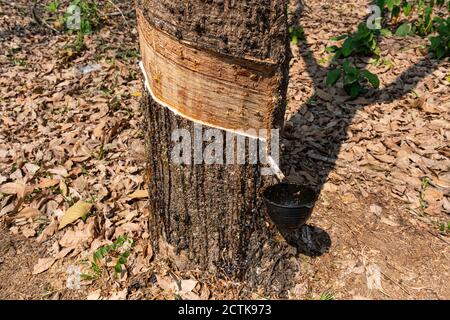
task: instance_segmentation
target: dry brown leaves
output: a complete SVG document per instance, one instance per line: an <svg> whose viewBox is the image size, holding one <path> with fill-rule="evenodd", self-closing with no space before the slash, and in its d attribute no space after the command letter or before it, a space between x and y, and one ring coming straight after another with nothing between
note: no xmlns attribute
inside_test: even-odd
<svg viewBox="0 0 450 320"><path fill-rule="evenodd" d="M362 21L364 12L358 4L348 1L337 9L329 2L310 2L301 19L306 35L307 46L301 47L302 52L294 46L294 59L289 87L289 98L288 118L284 141L286 170L294 179L320 187L328 177L335 184L347 183L357 188L362 196L367 196L369 190L382 185L391 190L391 196L401 200L414 216L425 216L432 225L447 222L449 213L450 173L449 141L450 133L450 84L448 80L450 62L440 62L424 55L421 45L426 44L426 40L418 38L383 38L380 45L383 61L380 65L368 64L367 68L379 76L382 84L379 92L372 91L364 96L352 101L342 92L342 88L327 88L324 82L330 55L325 51L325 47L336 44L326 39L355 30L358 20ZM321 12L320 29L317 20L316 12ZM366 62L355 60L356 64L363 68ZM349 20L338 18L343 14L347 17L352 16ZM330 182L325 185L328 190L337 188L330 187Z"/></svg>
<svg viewBox="0 0 450 320"><path fill-rule="evenodd" d="M52 35L44 28L35 25L27 29L22 27L25 37L11 30L18 26L26 26L33 18L19 13L29 4L25 1L20 1L8 7L8 14L19 18L14 22L1 17L0 36L6 36L7 40L0 56L0 215L10 220L10 231L15 234L21 234L40 243L51 243L53 248L48 257L43 257L36 262L34 274L45 272L58 260L69 257L74 258L91 253L101 245L108 244L120 235L127 235L138 244L129 262L130 270L146 270L148 262L139 246L139 241L147 236L147 215L143 214L146 203L146 197L142 171L144 159L143 142L140 127L141 116L139 106L141 86L138 66L136 29L122 30L120 21L105 21L102 31L86 38L87 50L68 63L60 55L62 51L76 37L64 34ZM71 219L64 219L64 213L80 200L94 204L92 209L77 211ZM122 292L112 298L123 298ZM74 219L83 217L88 214L84 221ZM5 56L3 51L9 52L13 56ZM64 229L57 231L60 223ZM18 63L18 59L23 59L23 63Z"/></svg>

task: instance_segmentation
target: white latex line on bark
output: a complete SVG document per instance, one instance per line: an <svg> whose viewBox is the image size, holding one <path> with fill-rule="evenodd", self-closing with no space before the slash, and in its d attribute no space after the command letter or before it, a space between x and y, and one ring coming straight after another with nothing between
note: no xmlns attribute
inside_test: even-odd
<svg viewBox="0 0 450 320"><path fill-rule="evenodd" d="M145 86L147 90L150 94L153 100L159 104L167 108L171 111L177 115L199 124L229 132L239 135L261 140L265 142L268 140L262 137L252 135L241 131L237 131L232 129L219 127L220 126L214 126L192 118L181 113L179 111L157 98L149 84L148 78L142 61L140 61L139 65L145 80ZM279 181L282 181L285 177L281 170L272 157L269 155L267 156L270 167L273 172L277 177Z"/></svg>
<svg viewBox="0 0 450 320"><path fill-rule="evenodd" d="M274 160L269 154L268 156L267 156L270 167L272 171L275 175L280 183L281 182L285 179L285 176L277 164Z"/></svg>

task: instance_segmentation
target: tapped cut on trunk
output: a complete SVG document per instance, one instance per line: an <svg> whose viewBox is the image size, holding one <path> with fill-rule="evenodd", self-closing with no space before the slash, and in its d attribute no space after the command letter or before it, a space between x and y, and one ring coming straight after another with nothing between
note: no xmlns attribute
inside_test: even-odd
<svg viewBox="0 0 450 320"><path fill-rule="evenodd" d="M141 41L142 63L149 89L154 99L184 117L203 124L223 129L236 131L244 128L267 129L272 128L271 110L274 109L277 84L276 64L267 61L236 58L208 51L201 51L176 39L153 27L143 19L142 14L138 11Z"/></svg>

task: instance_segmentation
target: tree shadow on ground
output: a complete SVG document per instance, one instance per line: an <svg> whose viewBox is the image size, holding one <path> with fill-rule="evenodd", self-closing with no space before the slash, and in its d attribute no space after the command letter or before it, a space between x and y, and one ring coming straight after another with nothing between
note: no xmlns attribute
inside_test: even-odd
<svg viewBox="0 0 450 320"><path fill-rule="evenodd" d="M348 139L347 130L358 110L374 104L389 103L404 96L415 88L419 81L437 69L441 63L427 56L404 71L391 83L380 90L372 90L356 103L351 103L350 107L346 106L344 112L335 115L334 120L345 124L339 128L340 134L332 136L324 135L315 140L313 145L308 143L302 151L302 156L309 157L308 166L304 166L300 169L319 182L313 186L320 194L330 173L335 167L337 159L343 143ZM326 252L331 245L331 238L325 231L319 228L307 225L295 231L280 231L289 244L297 248L299 252L309 256L318 256ZM299 45L300 54L306 65L306 71L312 80L315 93L319 89L325 92L330 92L323 81L330 68L321 66L315 59L309 46L302 41ZM305 137L310 130L322 132L328 131L329 122L314 121L310 122L301 120L301 124L294 128L297 137ZM290 25L301 27L301 23L297 24L301 19L304 13L303 1L299 0L294 11L294 18ZM288 174L285 170L290 164L290 152L281 152L281 169ZM326 103L318 98L318 103L314 106L316 114L330 112L327 108ZM367 67L369 59L358 59L359 67L363 69ZM302 117L300 112L304 107L308 107L308 103L300 106L292 117ZM305 144L301 138L294 138L294 144L299 145ZM287 181L298 183L303 183L288 176ZM293 137L288 137L291 142ZM404 83L408 84L406 89Z"/></svg>
<svg viewBox="0 0 450 320"><path fill-rule="evenodd" d="M327 252L330 248L332 243L329 234L324 230L316 226L309 225L305 225L293 231L279 229L280 232L285 239L287 243L297 249L297 253L312 257L316 257L321 255Z"/></svg>

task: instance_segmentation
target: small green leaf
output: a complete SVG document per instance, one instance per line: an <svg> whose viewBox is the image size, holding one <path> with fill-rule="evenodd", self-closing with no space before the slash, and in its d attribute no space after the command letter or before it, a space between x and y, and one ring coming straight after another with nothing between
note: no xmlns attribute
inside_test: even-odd
<svg viewBox="0 0 450 320"><path fill-rule="evenodd" d="M400 7L396 5L396 6L393 7L391 15L393 16L391 17L398 17L400 14L401 9Z"/></svg>
<svg viewBox="0 0 450 320"><path fill-rule="evenodd" d="M392 36L392 32L388 29L384 28L380 30L381 35L385 37L387 37Z"/></svg>
<svg viewBox="0 0 450 320"><path fill-rule="evenodd" d="M330 71L329 71L327 75L326 84L327 86L331 86L335 84L339 79L341 76L341 70L337 69L335 69Z"/></svg>
<svg viewBox="0 0 450 320"><path fill-rule="evenodd" d="M394 6L395 5L393 0L386 0L385 2L387 7L389 11L392 11Z"/></svg>
<svg viewBox="0 0 450 320"><path fill-rule="evenodd" d="M303 40L305 39L304 30L300 27L296 26L294 27L290 27L289 29L289 33L291 41L291 43L295 45L298 44L299 40Z"/></svg>
<svg viewBox="0 0 450 320"><path fill-rule="evenodd" d="M115 272L117 273L121 273L122 271L122 265L118 263L117 263L114 268Z"/></svg>
<svg viewBox="0 0 450 320"><path fill-rule="evenodd" d="M328 46L330 47L326 47L325 50L326 51L330 53L332 53L336 52L339 48L336 46Z"/></svg>
<svg viewBox="0 0 450 320"><path fill-rule="evenodd" d="M94 254L93 259L94 257L94 261L98 262L99 261L103 258L103 256L101 252L100 251L96 251Z"/></svg>
<svg viewBox="0 0 450 320"><path fill-rule="evenodd" d="M336 37L332 37L331 40L334 41L339 41L344 39L348 37L348 36L346 33L345 35L341 35Z"/></svg>
<svg viewBox="0 0 450 320"><path fill-rule="evenodd" d="M95 263L92 263L91 265L91 269L97 274L95 275L99 275L101 274L101 270L99 266Z"/></svg>
<svg viewBox="0 0 450 320"><path fill-rule="evenodd" d="M396 36L406 36L410 34L411 32L411 24L409 23L405 23L401 25L397 28L397 29L395 33Z"/></svg>
<svg viewBox="0 0 450 320"><path fill-rule="evenodd" d="M436 56L438 59L442 59L445 55L445 49L442 47L438 47L436 51Z"/></svg>
<svg viewBox="0 0 450 320"><path fill-rule="evenodd" d="M352 53L353 49L353 42L352 38L347 38L342 47L342 53L344 57L347 57Z"/></svg>
<svg viewBox="0 0 450 320"><path fill-rule="evenodd" d="M118 261L118 265L119 264L123 265L127 263L127 258L123 256L121 256Z"/></svg>
<svg viewBox="0 0 450 320"><path fill-rule="evenodd" d="M371 84L374 88L379 88L380 84L380 81L377 75L374 74L367 70L363 70L361 73L361 76L367 79Z"/></svg>
<svg viewBox="0 0 450 320"><path fill-rule="evenodd" d="M352 65L348 60L345 60L343 63L343 68L346 74L356 76L358 69L357 69L353 66Z"/></svg>
<svg viewBox="0 0 450 320"><path fill-rule="evenodd" d="M411 3L407 2L403 5L403 13L407 16L409 16L412 10L412 6Z"/></svg>
<svg viewBox="0 0 450 320"><path fill-rule="evenodd" d="M350 97L353 99L358 97L360 93L360 88L359 84L355 84L350 87Z"/></svg>

